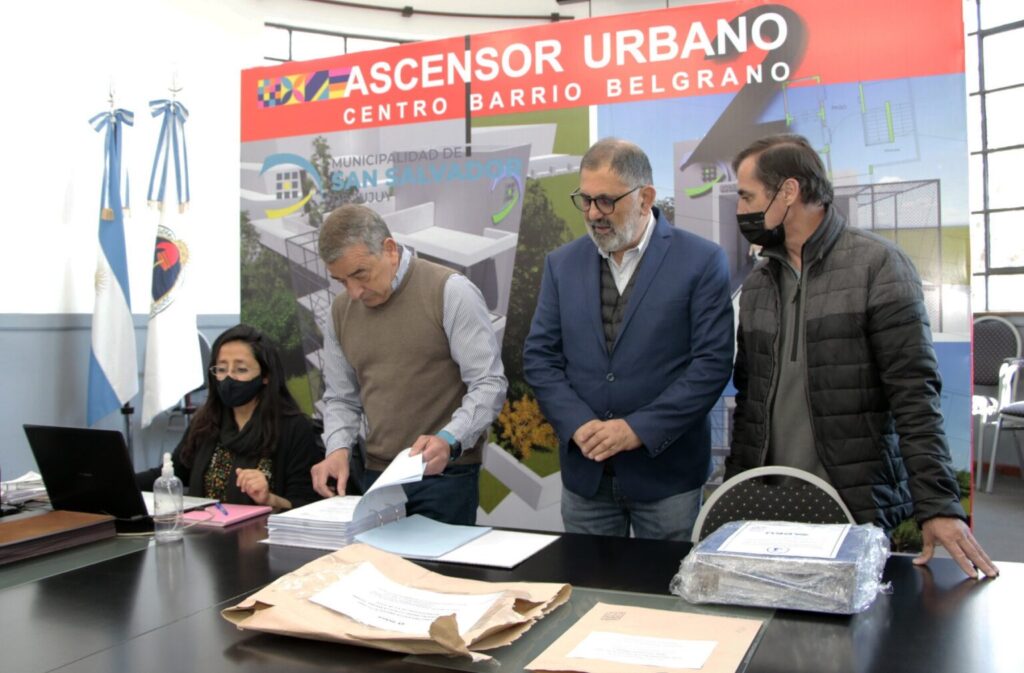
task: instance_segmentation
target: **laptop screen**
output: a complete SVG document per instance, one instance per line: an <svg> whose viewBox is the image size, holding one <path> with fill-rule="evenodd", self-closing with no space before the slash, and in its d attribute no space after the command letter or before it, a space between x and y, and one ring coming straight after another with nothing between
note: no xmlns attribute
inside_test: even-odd
<svg viewBox="0 0 1024 673"><path fill-rule="evenodd" d="M120 519L144 518L148 516L142 496L135 482L134 471L123 435L118 431L87 428L73 428L25 424L24 429L54 509L108 514Z"/></svg>

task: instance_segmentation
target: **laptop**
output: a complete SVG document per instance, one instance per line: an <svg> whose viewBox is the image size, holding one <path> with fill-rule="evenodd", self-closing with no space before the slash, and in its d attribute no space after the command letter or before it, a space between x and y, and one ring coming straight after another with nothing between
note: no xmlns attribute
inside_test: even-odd
<svg viewBox="0 0 1024 673"><path fill-rule="evenodd" d="M114 515L118 532L152 530L152 494L140 491L135 480L135 473L123 435L118 431L87 428L75 428L24 424L24 429L48 494L53 509ZM215 499L185 496L184 511L198 509L217 503Z"/></svg>

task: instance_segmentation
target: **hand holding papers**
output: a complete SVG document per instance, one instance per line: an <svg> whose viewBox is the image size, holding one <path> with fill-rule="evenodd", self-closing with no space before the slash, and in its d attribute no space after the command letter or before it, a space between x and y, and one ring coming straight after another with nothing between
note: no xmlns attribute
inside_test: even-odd
<svg viewBox="0 0 1024 673"><path fill-rule="evenodd" d="M536 621L567 601L571 592L569 585L545 583L491 583L447 577L424 569L402 559L358 543L322 557L284 576L221 614L242 629L332 641L406 653L464 655L479 660L490 658L480 652L509 644L528 630ZM339 597L346 585L336 585L347 577L357 593ZM443 594L446 605L428 610L435 594ZM410 600L397 607L404 595L415 596L415 611ZM332 605L331 610L313 600L314 595ZM335 600L344 604L344 613L334 610ZM376 574L387 579L367 582L367 577ZM383 628L360 622L377 619ZM420 630L425 621L428 626L427 634ZM359 568L365 564L372 566L372 570ZM432 618L441 611L447 615Z"/></svg>
<svg viewBox="0 0 1024 673"><path fill-rule="evenodd" d="M411 448L406 448L397 455L368 490L365 495L369 495L379 489L389 486L417 482L422 480L426 466L422 458L422 454L410 457Z"/></svg>

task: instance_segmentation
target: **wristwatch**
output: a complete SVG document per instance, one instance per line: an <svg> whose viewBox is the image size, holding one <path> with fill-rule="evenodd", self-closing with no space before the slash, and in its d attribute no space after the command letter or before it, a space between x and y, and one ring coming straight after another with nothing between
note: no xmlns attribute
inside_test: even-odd
<svg viewBox="0 0 1024 673"><path fill-rule="evenodd" d="M463 455L463 449L461 443L450 432L443 430L435 434L449 444L450 452L449 463L456 461Z"/></svg>

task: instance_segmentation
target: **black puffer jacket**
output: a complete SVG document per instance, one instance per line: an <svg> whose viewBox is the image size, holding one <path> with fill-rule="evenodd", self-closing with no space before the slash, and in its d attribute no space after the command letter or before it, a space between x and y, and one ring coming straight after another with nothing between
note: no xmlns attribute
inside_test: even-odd
<svg viewBox="0 0 1024 673"><path fill-rule="evenodd" d="M941 383L919 276L907 256L893 244L866 231L847 226L843 217L830 206L821 227L803 249L804 317L802 332L796 335L805 356L812 427L818 454L832 482L859 523L873 522L889 531L912 513L919 522L939 515L965 518L944 432L940 401ZM763 464L768 447L770 412L776 391L780 305L779 279L781 250L769 251L743 284L734 379L737 390L732 451L726 462L726 477Z"/></svg>

